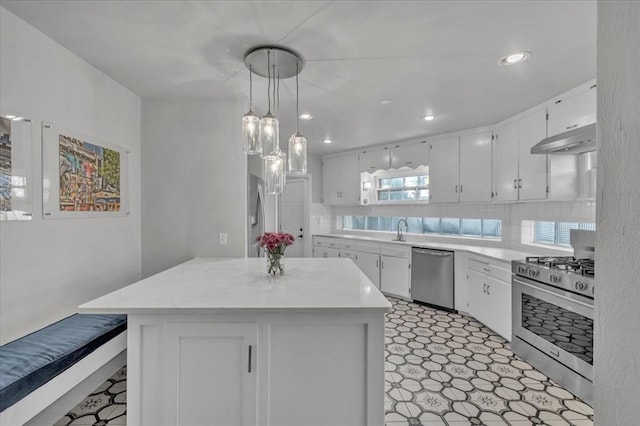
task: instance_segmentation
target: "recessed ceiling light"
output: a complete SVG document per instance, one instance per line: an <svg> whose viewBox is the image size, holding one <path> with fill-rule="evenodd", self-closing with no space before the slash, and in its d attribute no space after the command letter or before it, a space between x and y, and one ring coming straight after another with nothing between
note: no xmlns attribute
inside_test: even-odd
<svg viewBox="0 0 640 426"><path fill-rule="evenodd" d="M7 115L5 116L7 119L11 119L9 120L16 118L16 116L12 115Z"/></svg>
<svg viewBox="0 0 640 426"><path fill-rule="evenodd" d="M384 99L379 102L383 105L387 105L392 103L393 102L389 99Z"/></svg>
<svg viewBox="0 0 640 426"><path fill-rule="evenodd" d="M436 116L432 114L428 114L430 115L425 115L423 118L424 121L431 121L435 120Z"/></svg>
<svg viewBox="0 0 640 426"><path fill-rule="evenodd" d="M304 113L299 115L299 118L303 120L309 120L313 118L314 117L310 114L308 113Z"/></svg>
<svg viewBox="0 0 640 426"><path fill-rule="evenodd" d="M511 65L522 62L529 58L532 54L530 52L522 51L524 52L519 52L508 55L502 58L498 61L498 64L503 65Z"/></svg>
<svg viewBox="0 0 640 426"><path fill-rule="evenodd" d="M325 139L322 141L326 144L328 144L332 143L332 140L328 138L326 139Z"/></svg>

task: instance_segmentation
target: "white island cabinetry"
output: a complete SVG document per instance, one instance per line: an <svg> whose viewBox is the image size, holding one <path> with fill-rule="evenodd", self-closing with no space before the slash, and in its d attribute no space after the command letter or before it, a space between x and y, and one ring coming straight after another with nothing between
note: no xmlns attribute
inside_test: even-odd
<svg viewBox="0 0 640 426"><path fill-rule="evenodd" d="M198 258L80 306L80 313L126 313L128 317L128 361L127 418L129 424L142 425L309 425L384 425L384 313L390 311L391 305L350 259L287 258L285 276L274 278L266 277L265 259L208 259Z"/></svg>

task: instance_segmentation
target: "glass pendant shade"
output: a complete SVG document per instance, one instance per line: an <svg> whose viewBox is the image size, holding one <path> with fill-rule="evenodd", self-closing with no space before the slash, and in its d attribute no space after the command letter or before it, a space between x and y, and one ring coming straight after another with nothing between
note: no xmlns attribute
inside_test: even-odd
<svg viewBox="0 0 640 426"><path fill-rule="evenodd" d="M307 173L307 143L305 138L297 132L290 137L288 147L288 171L293 174L302 175Z"/></svg>
<svg viewBox="0 0 640 426"><path fill-rule="evenodd" d="M286 155L282 152L277 153L279 154L264 156L264 172L265 192L268 194L279 194L283 192L286 179L285 167L286 159Z"/></svg>
<svg viewBox="0 0 640 426"><path fill-rule="evenodd" d="M242 117L242 130L244 145L244 150L246 154L251 155L262 154L262 147L261 140L259 137L259 118L250 111Z"/></svg>
<svg viewBox="0 0 640 426"><path fill-rule="evenodd" d="M268 113L259 121L259 132L260 142L262 146L262 153L263 157L272 155L276 155L280 152L279 141L279 124L277 118Z"/></svg>

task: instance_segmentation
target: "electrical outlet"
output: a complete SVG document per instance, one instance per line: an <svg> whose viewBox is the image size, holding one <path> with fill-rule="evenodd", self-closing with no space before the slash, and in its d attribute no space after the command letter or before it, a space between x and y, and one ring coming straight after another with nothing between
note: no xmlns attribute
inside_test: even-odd
<svg viewBox="0 0 640 426"><path fill-rule="evenodd" d="M227 233L220 233L219 236L219 244L224 246L227 245Z"/></svg>

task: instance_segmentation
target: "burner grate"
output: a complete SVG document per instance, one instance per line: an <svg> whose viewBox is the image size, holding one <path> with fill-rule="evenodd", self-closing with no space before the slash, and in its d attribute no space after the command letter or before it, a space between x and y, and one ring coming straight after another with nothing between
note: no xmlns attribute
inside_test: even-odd
<svg viewBox="0 0 640 426"><path fill-rule="evenodd" d="M543 266L554 269L581 274L581 275L593 277L595 268L593 259L577 259L572 256L567 256L551 257L548 256L544 257L527 257L525 263L542 265Z"/></svg>

